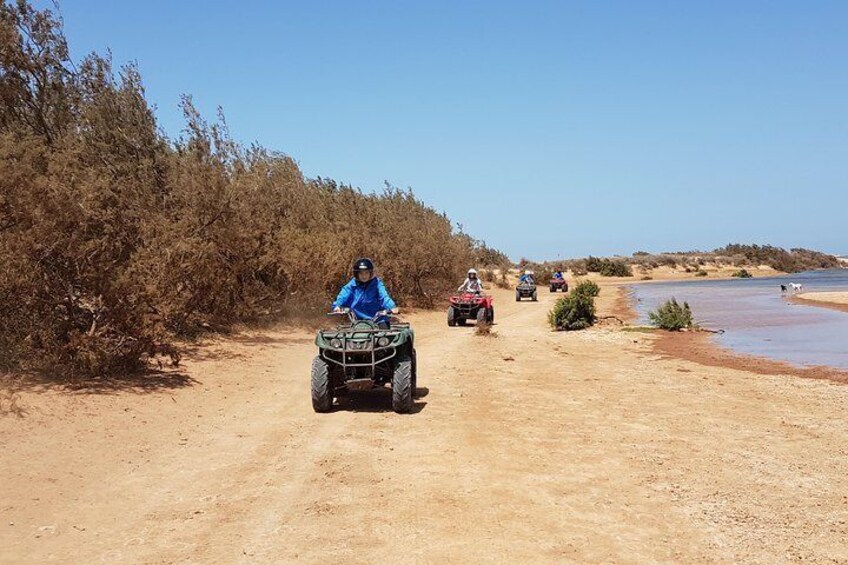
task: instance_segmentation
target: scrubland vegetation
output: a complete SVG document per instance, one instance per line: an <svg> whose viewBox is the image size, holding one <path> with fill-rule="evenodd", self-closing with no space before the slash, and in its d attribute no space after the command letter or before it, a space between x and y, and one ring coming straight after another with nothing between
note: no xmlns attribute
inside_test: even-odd
<svg viewBox="0 0 848 565"><path fill-rule="evenodd" d="M708 252L695 251L652 254L639 250L630 257L601 258L590 256L586 258L555 261L535 262L523 258L518 267L534 269L538 273L547 274L558 268L571 271L574 276L584 276L589 273L596 273L602 276L615 277L633 276L633 268L644 278L651 270L663 267L682 270L695 276L702 277L708 274L704 267L710 265L718 268L727 267L736 267L740 268L766 266L778 271L793 272L818 269L837 268L844 266L836 256L801 248L793 248L789 250L769 245L752 245L730 244L724 247Z"/></svg>
<svg viewBox="0 0 848 565"><path fill-rule="evenodd" d="M636 252L630 260L632 264L649 268L656 268L662 266L681 268L691 267L695 270L708 263L721 267L754 267L765 265L779 271L788 272L841 267L836 256L801 248L793 248L789 250L769 245L754 245L730 244L707 253L696 251L655 254Z"/></svg>
<svg viewBox="0 0 848 565"><path fill-rule="evenodd" d="M685 301L682 306L677 302L675 298L672 298L659 306L656 311L649 313L649 319L652 325L670 331L677 331L694 327L692 311Z"/></svg>
<svg viewBox="0 0 848 565"><path fill-rule="evenodd" d="M591 326L595 323L596 315L594 300L600 293L600 288L595 282L588 281L581 281L575 285L571 292L557 301L548 316L549 323L554 330L575 330L584 329Z"/></svg>
<svg viewBox="0 0 848 565"><path fill-rule="evenodd" d="M146 98L142 78L133 64L114 71L110 57L94 54L72 63L59 21L49 10L39 11L24 1L0 4L0 339L0 369L48 370L71 377L121 373L137 368L153 356L179 357L176 340L241 322L280 315L289 309L324 304L348 277L355 256L373 256L387 285L402 303L430 304L459 281L469 265L507 269L506 256L456 229L448 218L420 202L411 192L389 187L376 195L327 179L307 179L291 157L259 146L244 147L231 138L222 114L209 124L186 96L181 102L186 126L179 139L165 137Z"/></svg>

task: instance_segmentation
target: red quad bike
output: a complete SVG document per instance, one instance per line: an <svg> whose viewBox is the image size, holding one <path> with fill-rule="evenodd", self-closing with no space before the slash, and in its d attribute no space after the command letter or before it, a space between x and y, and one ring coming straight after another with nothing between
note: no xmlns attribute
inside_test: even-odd
<svg viewBox="0 0 848 565"><path fill-rule="evenodd" d="M450 304L447 314L447 323L451 328L457 325L464 326L467 319L476 319L477 324L489 323L490 324L494 322L493 296L470 293L464 293L460 295L451 296L449 300Z"/></svg>
<svg viewBox="0 0 848 565"><path fill-rule="evenodd" d="M568 285L565 279L551 278L549 284L550 292L554 293L560 289L563 293L568 293Z"/></svg>

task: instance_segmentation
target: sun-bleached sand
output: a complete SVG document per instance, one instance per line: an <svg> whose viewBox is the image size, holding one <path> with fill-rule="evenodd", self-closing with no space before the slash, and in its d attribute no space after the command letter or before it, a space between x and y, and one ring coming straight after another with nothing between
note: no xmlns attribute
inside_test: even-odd
<svg viewBox="0 0 848 565"><path fill-rule="evenodd" d="M541 291L538 302L514 302L511 289L492 289L497 316L491 337L476 337L473 328L447 328L444 311L410 314L416 333L422 394L412 415L395 415L383 394L352 400L329 414L313 414L309 399L309 365L314 353L313 332L285 327L222 337L188 353L180 370L158 389L76 390L10 379L0 392L0 482L3 486L0 545L8 562L309 562L342 561L430 562L477 561L755 563L848 561L848 457L848 388L831 380L798 378L777 366L754 372L750 363L731 366L654 347L663 334L624 330L614 319L582 332L551 332L545 317L560 295ZM628 307L622 289L604 283L597 303L599 315L623 317Z"/></svg>
<svg viewBox="0 0 848 565"><path fill-rule="evenodd" d="M848 312L848 292L842 291L837 292L815 292L801 293L793 296L791 301L801 304L809 304L833 309L845 312Z"/></svg>
<svg viewBox="0 0 848 565"><path fill-rule="evenodd" d="M812 300L831 303L848 305L848 291L843 291L839 292L815 292L803 293L796 295L799 299Z"/></svg>

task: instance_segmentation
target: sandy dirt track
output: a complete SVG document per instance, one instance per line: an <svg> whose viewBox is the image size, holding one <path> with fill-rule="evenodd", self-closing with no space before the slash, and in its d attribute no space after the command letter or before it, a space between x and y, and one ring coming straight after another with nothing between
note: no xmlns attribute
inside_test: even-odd
<svg viewBox="0 0 848 565"><path fill-rule="evenodd" d="M496 291L496 337L475 337L473 328L447 328L443 312L415 314L420 386L429 390L411 415L394 415L386 398L363 399L323 416L312 413L307 376L314 349L310 332L270 331L241 335L197 350L185 361L184 377L149 392L136 389L75 393L29 388L0 395L0 563L249 563L266 562L365 563L582 562L848 563L848 387L836 383L705 366L652 354L651 335L605 326L582 332L551 333L544 322L555 295L541 291L539 303L515 303L510 291ZM601 311L613 310L617 289L606 287L600 298Z"/></svg>

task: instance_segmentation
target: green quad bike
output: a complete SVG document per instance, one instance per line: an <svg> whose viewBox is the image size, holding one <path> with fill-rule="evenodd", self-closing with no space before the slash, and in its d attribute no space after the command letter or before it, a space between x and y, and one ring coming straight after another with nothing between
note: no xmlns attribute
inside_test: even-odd
<svg viewBox="0 0 848 565"><path fill-rule="evenodd" d="M376 321L390 314L381 311L371 320L358 320L353 312L346 308L342 312L327 314L347 317L349 323L340 325L332 330L319 330L315 342L320 352L313 360L311 374L311 391L313 410L320 413L331 411L334 399L355 392L384 389L386 384L391 384L393 410L398 413L409 413L412 409L417 383L416 352L414 346L414 332L408 323L400 323L393 317L389 328L381 327Z"/></svg>
<svg viewBox="0 0 848 565"><path fill-rule="evenodd" d="M534 302L538 300L537 292L537 288L534 280L533 282L522 282L517 285L515 292L515 298L516 302L520 302L524 298L530 298Z"/></svg>

